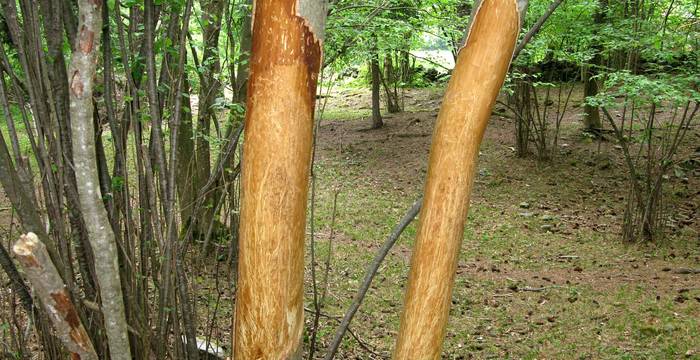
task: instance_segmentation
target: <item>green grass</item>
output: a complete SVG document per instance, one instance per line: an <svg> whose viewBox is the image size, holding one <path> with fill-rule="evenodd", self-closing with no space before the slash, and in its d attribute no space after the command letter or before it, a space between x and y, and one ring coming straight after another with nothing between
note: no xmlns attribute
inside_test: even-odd
<svg viewBox="0 0 700 360"><path fill-rule="evenodd" d="M20 151L24 154L30 154L32 149L30 141L28 136L26 130L22 117L21 109L17 106L11 103L10 110L14 126L16 130ZM8 125L4 112L0 111L0 127L8 147L12 152L12 148ZM30 124L33 124L30 119Z"/></svg>
<svg viewBox="0 0 700 360"><path fill-rule="evenodd" d="M371 109L330 109L326 108L323 112L322 117L322 121L345 120L354 120L360 118L367 118L371 116Z"/></svg>

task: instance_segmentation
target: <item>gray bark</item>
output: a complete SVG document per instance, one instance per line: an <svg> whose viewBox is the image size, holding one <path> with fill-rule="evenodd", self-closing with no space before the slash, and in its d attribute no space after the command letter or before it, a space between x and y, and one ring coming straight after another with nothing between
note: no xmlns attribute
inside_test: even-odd
<svg viewBox="0 0 700 360"><path fill-rule="evenodd" d="M298 16L304 18L309 26L317 41L323 41L325 34L325 24L327 16L327 1L323 0L298 0L297 9Z"/></svg>
<svg viewBox="0 0 700 360"><path fill-rule="evenodd" d="M105 326L111 358L115 360L127 360L131 358L119 271L116 240L103 203L99 183L95 146L95 134L93 120L93 82L97 65L97 50L100 40L102 21L101 6L105 5L99 0L79 0L79 29L68 73L69 79L72 144L80 207L87 227L89 240L94 253L95 268L99 287Z"/></svg>

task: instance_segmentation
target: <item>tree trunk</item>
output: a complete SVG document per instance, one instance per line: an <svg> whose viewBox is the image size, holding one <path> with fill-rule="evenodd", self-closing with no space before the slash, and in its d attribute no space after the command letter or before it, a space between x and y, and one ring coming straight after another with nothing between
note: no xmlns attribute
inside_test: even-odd
<svg viewBox="0 0 700 360"><path fill-rule="evenodd" d="M247 11L242 23L239 43L240 41L240 53L236 73L235 82L237 90L236 93L238 102L245 103L246 99L249 73L249 65L252 38L252 0L246 0Z"/></svg>
<svg viewBox="0 0 700 360"><path fill-rule="evenodd" d="M405 84L411 84L413 77L413 69L411 64L410 51L410 44L407 44L405 50L400 52L400 65L401 81ZM406 36L410 38L410 34Z"/></svg>
<svg viewBox="0 0 700 360"><path fill-rule="evenodd" d="M239 285L237 289L234 331L234 359L299 359L302 351L303 317L304 241L316 89L321 63L323 34L326 12L326 1L310 0L256 0L255 5L251 67L245 126L246 136L243 153L242 204L239 251Z"/></svg>
<svg viewBox="0 0 700 360"><path fill-rule="evenodd" d="M599 44L596 44L592 46L595 53L591 65L584 68L583 76L584 88L584 98L595 96L598 94L598 88L597 81L591 78L596 74L596 68L602 64L602 57L600 53L601 49ZM584 130L594 134L598 134L602 126L598 107L588 105L584 105L584 116L583 120L584 124ZM600 0L594 14L594 23L599 29L605 20L605 12L607 9L607 0Z"/></svg>
<svg viewBox="0 0 700 360"><path fill-rule="evenodd" d="M178 131L177 164L177 175L178 181L176 181L178 193L181 222L187 224L190 220L197 190L194 186L195 161L194 152L195 145L193 139L193 124L191 111L190 92L190 86L186 71L183 75L183 97L181 118Z"/></svg>
<svg viewBox="0 0 700 360"><path fill-rule="evenodd" d="M112 360L131 359L121 285L115 236L107 216L99 186L96 157L93 118L93 94L94 80L97 64L97 49L99 45L102 22L101 7L105 5L100 0L79 0L79 30L69 69L70 106L73 153L80 206L87 227L89 239L95 256L95 266L110 354Z"/></svg>
<svg viewBox="0 0 700 360"><path fill-rule="evenodd" d="M399 98L396 86L396 79L392 56L391 52L388 52L385 57L384 68L384 79L383 84L385 89L386 97L386 101L387 111L390 113L397 113L401 111L401 108L399 104Z"/></svg>
<svg viewBox="0 0 700 360"><path fill-rule="evenodd" d="M380 93L380 87L381 85L379 61L377 52L376 45L371 55L370 65L370 69L372 81L372 114L371 129L376 129L380 128L384 125L381 114Z"/></svg>
<svg viewBox="0 0 700 360"><path fill-rule="evenodd" d="M599 108L597 107L586 104L584 107L584 130L591 133L598 133L602 126L599 113ZM596 96L598 93L598 88L596 80L591 78L594 74L593 70L588 66L584 71L583 79L584 85L584 98ZM594 57L594 63L597 63L596 59L598 56Z"/></svg>
<svg viewBox="0 0 700 360"><path fill-rule="evenodd" d="M200 188L208 181L211 171L210 133L212 121L217 121L215 112L212 108L214 101L221 93L221 84L217 77L220 70L220 62L218 52L219 36L221 28L224 2L220 0L208 0L202 2L203 11L202 15L204 48L201 62L204 72L201 77L199 96L198 120L196 142L196 173L195 188ZM196 234L204 237L214 217L214 201L218 192L206 194L207 198L205 205L197 220Z"/></svg>
<svg viewBox="0 0 700 360"><path fill-rule="evenodd" d="M515 0L483 0L475 14L464 47L460 50L456 66L444 97L444 101L438 117L431 150L424 200L410 272L398 339L394 359L439 359L441 351L450 307L455 273L476 167L480 144L494 104L509 67L520 27L520 3Z"/></svg>

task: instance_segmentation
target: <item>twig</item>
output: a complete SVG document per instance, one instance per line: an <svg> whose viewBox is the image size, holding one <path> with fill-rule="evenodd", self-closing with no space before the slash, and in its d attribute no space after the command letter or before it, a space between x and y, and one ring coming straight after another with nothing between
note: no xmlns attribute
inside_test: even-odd
<svg viewBox="0 0 700 360"><path fill-rule="evenodd" d="M82 359L96 360L97 356L92 343L83 325L71 300L65 285L49 256L45 245L40 242L36 234L30 233L22 235L13 247L13 251L23 268L27 277L35 292L35 296L40 298L53 324L59 338L68 350Z"/></svg>
<svg viewBox="0 0 700 360"><path fill-rule="evenodd" d="M526 287L522 288L518 288L517 291L528 292L540 292L548 289L551 287L536 287L538 288L532 287Z"/></svg>
<svg viewBox="0 0 700 360"><path fill-rule="evenodd" d="M521 288L517 287L510 289L514 292L541 292L550 289L556 288L560 288L562 286L553 285L552 286L538 287L530 287L526 286Z"/></svg>
<svg viewBox="0 0 700 360"><path fill-rule="evenodd" d="M334 195L332 215L330 228L330 233L328 243L328 251L325 263L323 286L321 295L320 300L320 307L322 307L325 301L328 291L330 275L330 265L332 256L334 235L335 235L335 227L337 211L337 199L340 192L336 190Z"/></svg>
<svg viewBox="0 0 700 360"><path fill-rule="evenodd" d="M503 294L494 294L493 297L511 297L514 295L511 293L507 293Z"/></svg>
<svg viewBox="0 0 700 360"><path fill-rule="evenodd" d="M564 0L556 0L552 2L546 12L542 15L528 32L523 38L517 46L514 52L513 56L513 60L518 57L519 54L536 34L539 32L543 25L546 21Z"/></svg>
<svg viewBox="0 0 700 360"><path fill-rule="evenodd" d="M347 331L357 342L363 349L372 354L383 359L385 357L374 350L370 348L368 344L367 344L361 339L359 337L353 330L348 327ZM338 317L337 317L320 312L316 312L312 309L306 308L305 306L304 310L315 315L315 316L322 317L339 322L343 321Z"/></svg>
<svg viewBox="0 0 700 360"><path fill-rule="evenodd" d="M412 222L419 212L422 205L423 199L417 200L396 226L388 238L379 250L378 250L372 263L368 266L364 280L357 292L350 306L346 312L337 330L332 343L324 358L326 360L333 359L354 316L361 305L364 298L381 264L406 227Z"/></svg>
<svg viewBox="0 0 700 360"><path fill-rule="evenodd" d="M452 69L445 66L429 58L416 55L408 51L401 50L401 52L406 53L411 56L417 59L422 60L444 69L448 71L452 71Z"/></svg>
<svg viewBox="0 0 700 360"><path fill-rule="evenodd" d="M322 68L324 68L333 63L340 57L345 54L348 48L356 42L356 37L349 37L341 46L337 52L331 56L323 63ZM386 10L386 7L389 3L389 1L385 0L381 5L377 7L365 17L364 21L360 24L359 28L363 28L369 24L373 18L377 16L381 11Z"/></svg>

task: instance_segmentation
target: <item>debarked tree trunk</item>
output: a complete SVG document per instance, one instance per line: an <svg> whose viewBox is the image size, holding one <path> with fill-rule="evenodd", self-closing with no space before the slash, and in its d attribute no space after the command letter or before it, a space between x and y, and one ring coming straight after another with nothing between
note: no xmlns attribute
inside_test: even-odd
<svg viewBox="0 0 700 360"><path fill-rule="evenodd" d="M247 100L242 171L242 192L239 253L239 276L234 327L234 359L292 359L301 356L303 325L303 312L304 238L317 80L322 62L322 41L326 12L325 0L257 0L253 16L253 39Z"/></svg>
<svg viewBox="0 0 700 360"><path fill-rule="evenodd" d="M464 46L460 49L455 69L445 94L443 104L439 112L432 143L423 205L409 276L409 280L397 343L394 355L394 359L439 359L445 334L451 301L456 267L473 184L480 144L494 104L509 67L520 28L520 15L523 1L514 0L483 0L474 15Z"/></svg>

